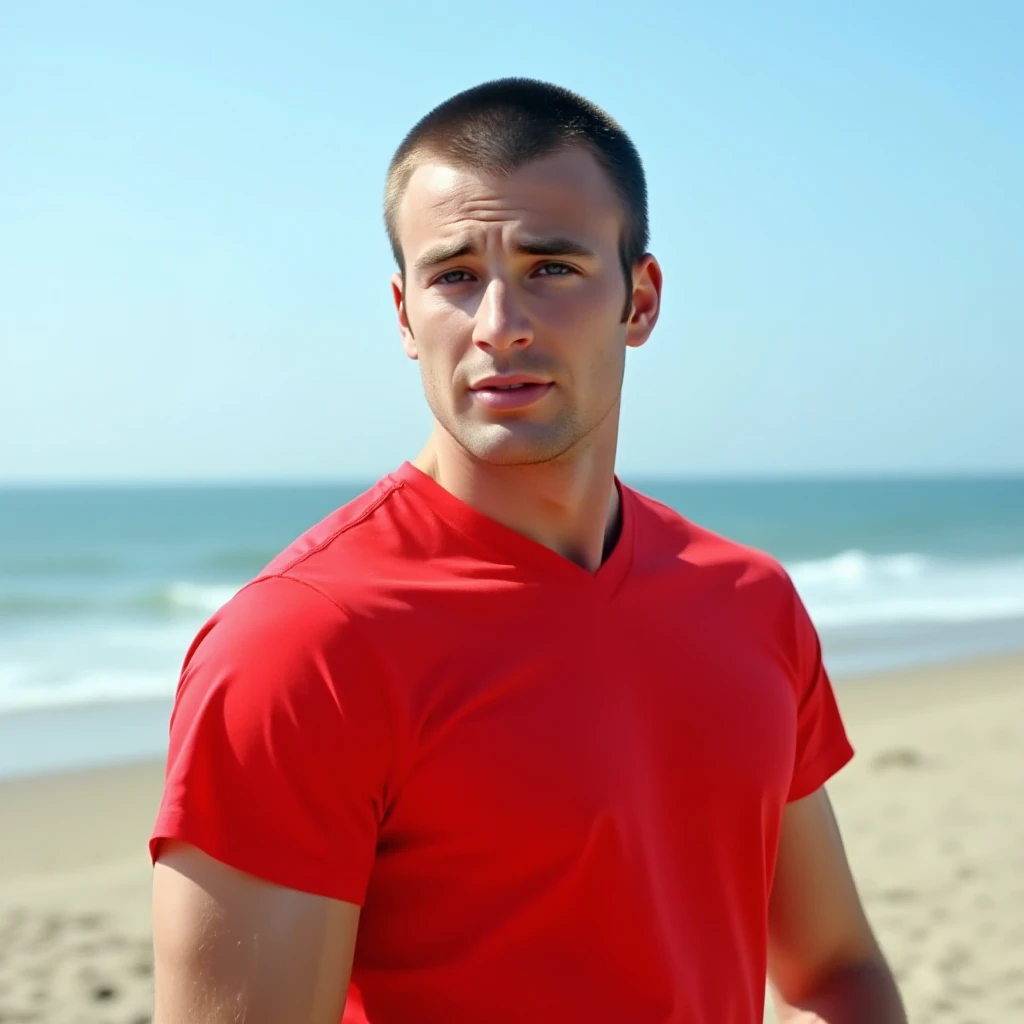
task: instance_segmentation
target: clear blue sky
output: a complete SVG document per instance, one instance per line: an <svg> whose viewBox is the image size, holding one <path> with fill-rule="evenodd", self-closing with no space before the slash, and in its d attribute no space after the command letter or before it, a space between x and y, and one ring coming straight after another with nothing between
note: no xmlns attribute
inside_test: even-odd
<svg viewBox="0 0 1024 1024"><path fill-rule="evenodd" d="M445 3L40 3L3 4L0 30L0 481L368 477L415 453L429 427L416 367L401 354L389 296L390 258L379 216L383 172L395 146L417 117L456 91L490 78L519 73L564 83L605 106L633 135L649 172L654 250L667 273L664 314L651 342L628 361L620 466L625 473L706 474L1024 471L1024 4L939 2L449 4Z"/></svg>

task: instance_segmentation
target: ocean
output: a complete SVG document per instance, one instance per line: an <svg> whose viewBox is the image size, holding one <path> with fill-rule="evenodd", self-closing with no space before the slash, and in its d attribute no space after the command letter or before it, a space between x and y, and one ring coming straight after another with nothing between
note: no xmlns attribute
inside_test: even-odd
<svg viewBox="0 0 1024 1024"><path fill-rule="evenodd" d="M368 485L357 484L0 488L0 776L161 755L165 749L166 721L184 651L206 618L300 533ZM991 479L701 482L625 479L700 524L771 553L787 566L820 632L828 669L847 686L867 672L1024 648L1024 478Z"/></svg>

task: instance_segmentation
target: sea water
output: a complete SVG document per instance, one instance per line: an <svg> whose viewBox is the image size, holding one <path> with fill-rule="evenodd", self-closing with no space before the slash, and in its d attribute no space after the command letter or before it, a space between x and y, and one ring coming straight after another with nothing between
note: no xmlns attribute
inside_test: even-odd
<svg viewBox="0 0 1024 1024"><path fill-rule="evenodd" d="M167 716L183 655L202 622L297 535L368 486L367 484L0 488L0 775L163 753ZM821 634L827 666L844 683L862 673L1024 647L1024 478L919 480L693 482L625 479L695 522L771 553L786 565Z"/></svg>

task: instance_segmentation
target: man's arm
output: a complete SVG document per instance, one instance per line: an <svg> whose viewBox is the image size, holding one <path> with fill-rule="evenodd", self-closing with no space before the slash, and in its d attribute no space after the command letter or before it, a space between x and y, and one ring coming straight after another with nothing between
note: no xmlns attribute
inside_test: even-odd
<svg viewBox="0 0 1024 1024"><path fill-rule="evenodd" d="M356 937L360 908L354 904L283 888L234 870L187 844L167 842L154 868L153 921L155 964L155 1024L282 1024L338 1024L344 1009Z"/></svg>
<svg viewBox="0 0 1024 1024"><path fill-rule="evenodd" d="M769 912L769 977L774 991L779 1019L787 1024L906 1024L906 1018L896 985L866 917L846 857L841 837L827 794L823 788L785 808Z"/></svg>

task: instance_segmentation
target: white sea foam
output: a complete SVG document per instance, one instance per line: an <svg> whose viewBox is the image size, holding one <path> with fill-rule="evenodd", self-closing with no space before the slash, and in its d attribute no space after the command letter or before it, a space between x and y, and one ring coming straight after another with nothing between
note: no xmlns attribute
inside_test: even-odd
<svg viewBox="0 0 1024 1024"><path fill-rule="evenodd" d="M36 666L21 664L0 665L0 713L34 709L110 702L133 701L173 696L176 678L170 673L104 669L88 670L62 677L46 676L40 673Z"/></svg>
<svg viewBox="0 0 1024 1024"><path fill-rule="evenodd" d="M787 567L817 627L838 629L877 625L966 623L1024 618L1024 559L973 561L942 560L911 553L873 556L854 549L820 561L795 563Z"/></svg>
<svg viewBox="0 0 1024 1024"><path fill-rule="evenodd" d="M232 598L239 588L230 584L198 584L187 582L175 582L161 592L170 606L179 611L196 612L211 614L216 611Z"/></svg>
<svg viewBox="0 0 1024 1024"><path fill-rule="evenodd" d="M850 550L822 560L796 563L790 566L790 572L797 585L830 584L855 586L870 580L905 580L919 578L926 575L935 562L925 556L909 553L903 554L872 556L860 550Z"/></svg>
<svg viewBox="0 0 1024 1024"><path fill-rule="evenodd" d="M31 587L4 587L0 592L0 621L5 616L41 621L46 619L63 620L76 617L123 615L141 612L147 615L178 617L197 614L209 615L216 611L237 592L241 584L179 581L150 587L143 586L131 591L97 588L92 592L80 590L72 591L51 590L47 592Z"/></svg>
<svg viewBox="0 0 1024 1024"><path fill-rule="evenodd" d="M74 609L75 614L39 614L20 619L17 630L0 636L0 713L26 709L141 700L173 695L184 654L202 623L237 592L239 584L176 582L128 595L99 594Z"/></svg>
<svg viewBox="0 0 1024 1024"><path fill-rule="evenodd" d="M183 657L203 616L199 615L193 620L169 621L159 625L153 623L117 621L106 624L86 620L62 625L56 638L52 627L33 624L0 643L0 712L110 702L133 701L172 696L174 692Z"/></svg>

